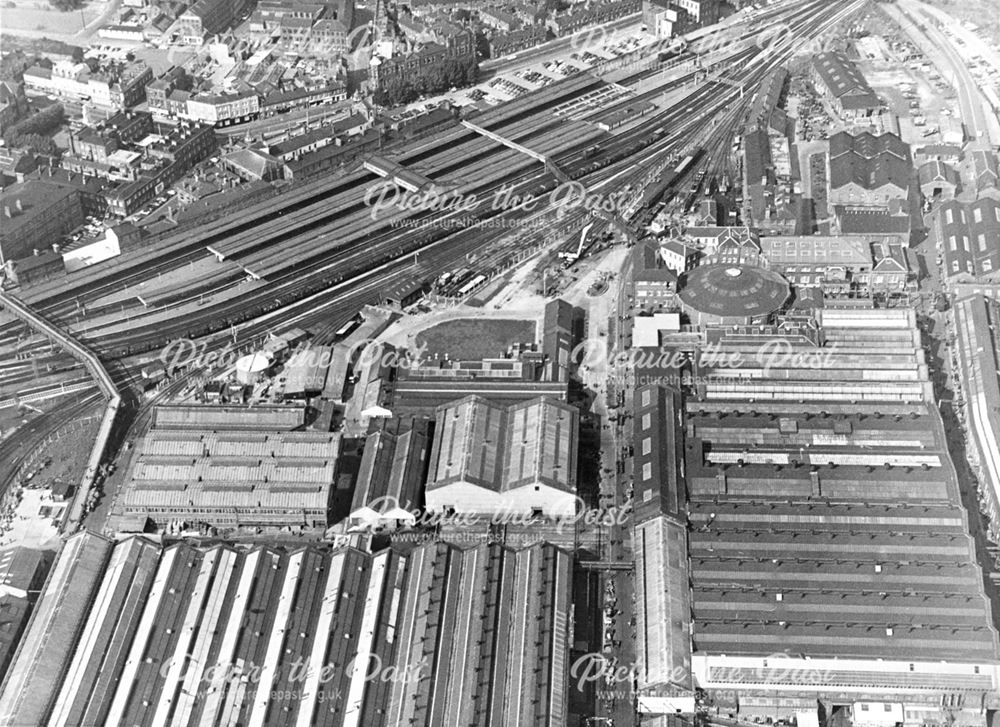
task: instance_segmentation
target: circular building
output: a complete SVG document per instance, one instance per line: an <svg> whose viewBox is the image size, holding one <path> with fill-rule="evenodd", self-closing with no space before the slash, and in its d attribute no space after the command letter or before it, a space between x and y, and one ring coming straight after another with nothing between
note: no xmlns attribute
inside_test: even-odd
<svg viewBox="0 0 1000 727"><path fill-rule="evenodd" d="M270 354L263 352L256 352L244 356L237 360L236 365L236 377L238 382L243 385L254 384L261 378L263 374L271 365L271 358Z"/></svg>
<svg viewBox="0 0 1000 727"><path fill-rule="evenodd" d="M745 325L763 322L783 306L790 296L790 286L781 275L761 267L744 265L714 264L694 268L682 277L679 284L679 297L692 322L701 325L721 324L726 325Z"/></svg>

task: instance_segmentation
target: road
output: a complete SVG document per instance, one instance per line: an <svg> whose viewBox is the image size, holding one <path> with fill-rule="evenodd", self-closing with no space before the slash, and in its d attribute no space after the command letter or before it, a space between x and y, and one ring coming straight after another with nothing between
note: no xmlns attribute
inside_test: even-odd
<svg viewBox="0 0 1000 727"><path fill-rule="evenodd" d="M952 45L948 38L918 11L918 5L908 0L902 0L897 4L884 4L880 6L892 17L896 20L938 68L942 75L952 83L958 95L963 121L970 137L977 139L982 138L989 141L989 128L984 111L985 99L979 91L978 86L965 64ZM917 25L922 25L924 29L920 29Z"/></svg>

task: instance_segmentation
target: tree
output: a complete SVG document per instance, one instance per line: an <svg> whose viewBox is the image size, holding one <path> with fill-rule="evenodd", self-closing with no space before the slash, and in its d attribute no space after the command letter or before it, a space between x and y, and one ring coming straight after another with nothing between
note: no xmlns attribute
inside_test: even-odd
<svg viewBox="0 0 1000 727"><path fill-rule="evenodd" d="M53 104L12 126L9 130L8 134L46 134L56 130L61 126L65 118L64 110L61 104Z"/></svg>
<svg viewBox="0 0 1000 727"><path fill-rule="evenodd" d="M80 8L85 4L84 0L49 0L49 4L54 8L63 12L66 12L76 10Z"/></svg>
<svg viewBox="0 0 1000 727"><path fill-rule="evenodd" d="M8 135L5 141L7 145L13 148L27 148L38 154L49 155L55 155L59 153L59 148L51 138L40 134L35 134L26 134Z"/></svg>

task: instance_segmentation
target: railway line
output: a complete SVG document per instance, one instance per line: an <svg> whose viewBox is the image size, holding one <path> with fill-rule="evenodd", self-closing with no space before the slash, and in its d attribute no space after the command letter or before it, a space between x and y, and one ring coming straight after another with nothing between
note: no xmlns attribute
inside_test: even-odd
<svg viewBox="0 0 1000 727"><path fill-rule="evenodd" d="M367 171L352 171L339 178L310 184L246 211L240 219L203 235L187 233L162 240L162 248L134 256L115 267L124 276L112 283L104 277L112 267L86 274L63 291L39 289L36 300L49 318L68 322L78 313L79 299L91 317L95 310L88 307L113 292L206 258L213 242L232 242L235 253L224 261L217 276L198 281L167 304L166 312L177 311L176 320L152 321L137 301L126 307L141 312L127 332L113 332L113 325L86 331L82 338L105 359L112 379L125 394L129 425L148 408L129 394L140 389L138 370L164 341L189 334L213 346L231 339L242 345L261 340L267 331L300 324L318 331L317 339L327 340L365 304L379 301L382 289L418 275L432 276L461 265L469 254L480 254L479 263L500 265L509 253L478 227L453 231L437 228L383 226L377 235L365 240L367 209L357 208L358 194L377 178ZM552 156L561 169L589 186L638 184L652 158L671 158L691 148L692 139L702 139L709 152L691 171L708 181L729 171L726 155L743 106L749 102L743 92L763 70L785 60L790 42L762 51L751 47L737 49L730 59L740 66L729 78L710 80L678 102L618 134L603 136L597 154L587 154L593 143L567 144ZM553 188L558 181L539 163L460 127L391 152L394 160L442 185L458 177L459 189L479 189L487 193L498 186L496 178L478 187L461 186L461 173L487 179L486 170L507 172L503 178L521 193L539 193ZM547 86L545 101L538 105L539 94L529 94L476 118L475 123L533 148L540 138L550 143L564 121L544 112L566 98L602 83L597 78L578 76L568 80L562 92ZM831 9L814 0L799 4L799 32L807 36L863 3L859 0ZM196 315L181 314L183 301L234 289L242 284L247 288L223 303L210 305ZM703 68L683 75L644 96L650 99L697 79ZM526 213L476 210L480 220L524 220ZM267 268L266 282L249 283L243 269L249 261ZM641 100L644 94L631 94L600 113ZM441 221L441 214L431 213L424 219ZM414 253L419 253L419 267L414 267ZM648 143L663 128L663 137ZM404 217L421 222L419 214ZM709 120L722 116L713 127Z"/></svg>
<svg viewBox="0 0 1000 727"><path fill-rule="evenodd" d="M241 222L226 226L200 239L190 239L197 236L183 235L180 241L168 238L157 243L157 250L135 256L129 260L116 261L93 273L83 273L46 290L44 286L26 293L26 300L35 305L44 304L43 310L49 315L58 316L67 312L66 308L52 310L49 305L60 300L69 301L74 310L77 304L72 300L83 294L91 298L148 278L152 274L182 266L205 256L205 249L229 241L245 254L275 243L268 224L277 220L283 229L293 228L298 221L315 217L317 203L336 208L350 202L342 197L364 187L375 179L370 173L357 172L334 182L325 182L300 192L294 192L263 204L257 211L248 211ZM528 117L543 115L542 129L559 121L550 115L546 119L543 112L561 103L566 98L600 86L602 81L584 74L549 87L540 94L529 94L476 118L477 123L491 130L500 131ZM467 130L457 127L434 139L418 144L411 153L402 148L397 160L404 165L418 165L446 149L442 172L453 171L462 164L477 163L492 152L483 141ZM101 285L98 278L106 271L115 278L114 283ZM86 289L91 275L98 277L95 289ZM465 147L469 142L480 145L478 152ZM436 171L429 168L423 172L433 179ZM239 235L250 232L253 240L241 239ZM680 79L679 83L690 81L690 75ZM280 230L277 239L280 245ZM652 94L638 96L644 98Z"/></svg>
<svg viewBox="0 0 1000 727"><path fill-rule="evenodd" d="M104 356L121 359L122 368L129 371L136 362L135 352L150 350L160 341L186 334L209 334L218 339L217 329L236 326L241 335L259 335L256 320L272 321L287 309L291 320L310 320L310 313L291 313L292 300L322 302L321 315L328 318L332 306L349 307L378 299L377 289L364 282L364 271L383 266L382 286L411 270L408 256L419 251L422 268L432 269L455 262L482 243L479 229L469 234L414 231L412 227L391 229L373 239L362 249L343 241L343 233L361 235L371 230L370 220L356 220L348 228L341 217L349 200L356 198L357 188L376 179L371 173L354 172L268 202L239 221L194 241L174 242L146 272L137 271L123 282L159 275L161 266L172 270L206 254L211 241L224 239L246 244L234 256L236 262L250 262L267 267L267 285L247 285L247 291L186 320L143 323L141 314L125 334L89 330L82 336ZM555 160L569 172L591 183L625 172L614 166L641 151L657 126L670 129L661 151L674 154L686 144L682 136L736 100L736 92L713 82L684 97L681 103L649 118L627 132L609 137L595 158L588 158L582 145L567 146ZM472 153L477 161L491 159L501 167L522 165L505 179L521 190L544 190L553 186L555 181L539 163L519 159L517 154L458 127L433 140L420 142L396 154L394 159L431 179L441 180L462 166L460 156ZM541 105L532 93L476 118L477 124L530 142L534 134L545 135L563 122L545 111L569 96L601 84L597 78L573 77L562 91L549 94ZM41 299L48 316L66 321L76 312L76 297L99 298L104 291L120 289L122 281L111 283L97 279ZM205 285L181 292L177 303L245 284L245 273L235 264ZM762 53L748 46L732 57L742 64L742 84L748 81ZM833 12L818 10L802 23L805 34L825 23ZM650 92L650 98L695 79L696 71ZM706 161L707 170L724 168L724 160L712 157ZM449 251L440 254L431 245L447 240ZM324 228L340 225L339 243ZM679 122L686 113L689 118L679 134L671 125ZM315 245L304 246L308 238L328 234ZM619 107L642 98L641 94L625 97ZM820 6L815 2L801 5L801 14ZM356 294L349 291L351 280L360 280ZM290 258L289 250L302 246L302 253ZM730 130L725 122L719 129L720 137ZM315 213L326 206L325 216L315 219ZM709 110L690 113L696 105ZM533 123L529 117L544 115Z"/></svg>

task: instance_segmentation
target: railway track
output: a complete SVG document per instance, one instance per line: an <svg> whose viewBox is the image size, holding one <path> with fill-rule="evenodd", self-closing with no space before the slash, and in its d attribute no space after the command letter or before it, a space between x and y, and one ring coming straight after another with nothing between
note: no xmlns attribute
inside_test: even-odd
<svg viewBox="0 0 1000 727"><path fill-rule="evenodd" d="M112 379L123 392L139 390L138 370L161 341L190 332L212 347L232 337L240 346L261 338L267 331L293 325L336 330L366 303L377 302L382 288L412 276L412 253L419 250L421 269L441 271L456 267L467 255L490 245L475 229L446 234L389 233L360 251L347 246L332 256L324 249L269 281L268 289L211 309L194 318L166 325L137 323L127 334L99 336L86 340L107 360ZM588 157L584 148L571 148L555 160L572 176L577 174L587 185L639 179L638 161L652 154L672 155L689 144L691 130L740 102L738 90L716 81L686 96L683 101L604 143L598 157ZM125 265L126 283L187 264L185 256L204 249L205 240L257 235L263 250L280 240L293 238L294 220L302 220L330 201L331 196L350 198L347 188L371 177L355 171L340 179L321 183L293 192L198 240L178 241L158 259L150 254L151 269L142 273L140 260L132 272ZM101 279L96 276L65 291L40 296L49 317L66 318L74 313L79 295L96 298L122 284ZM406 164L434 163L446 170L456 152L443 151L432 142L421 142L395 158ZM780 49L769 58L745 48L746 61L733 76L741 86L750 84L763 67L772 66L784 59ZM525 190L554 186L554 178L538 164L528 164L511 180ZM817 9L802 25L800 32L813 33L842 11L837 8L824 10L818 0L804 7ZM516 125L530 114L530 97L514 101L506 122L502 114L493 117L498 128L506 123ZM126 396L123 427L131 427L148 411L149 403ZM707 136L713 145L731 133L734 122L722 120ZM661 141L648 145L650 134L659 127L675 125ZM705 158L706 170L724 168L724 161L714 153ZM505 158L504 150L483 151L484 157ZM541 134L549 122L538 123ZM343 269L353 260L359 267ZM269 238L264 230L278 231ZM861 0L846 5L861 7ZM336 223L330 215L325 222Z"/></svg>

